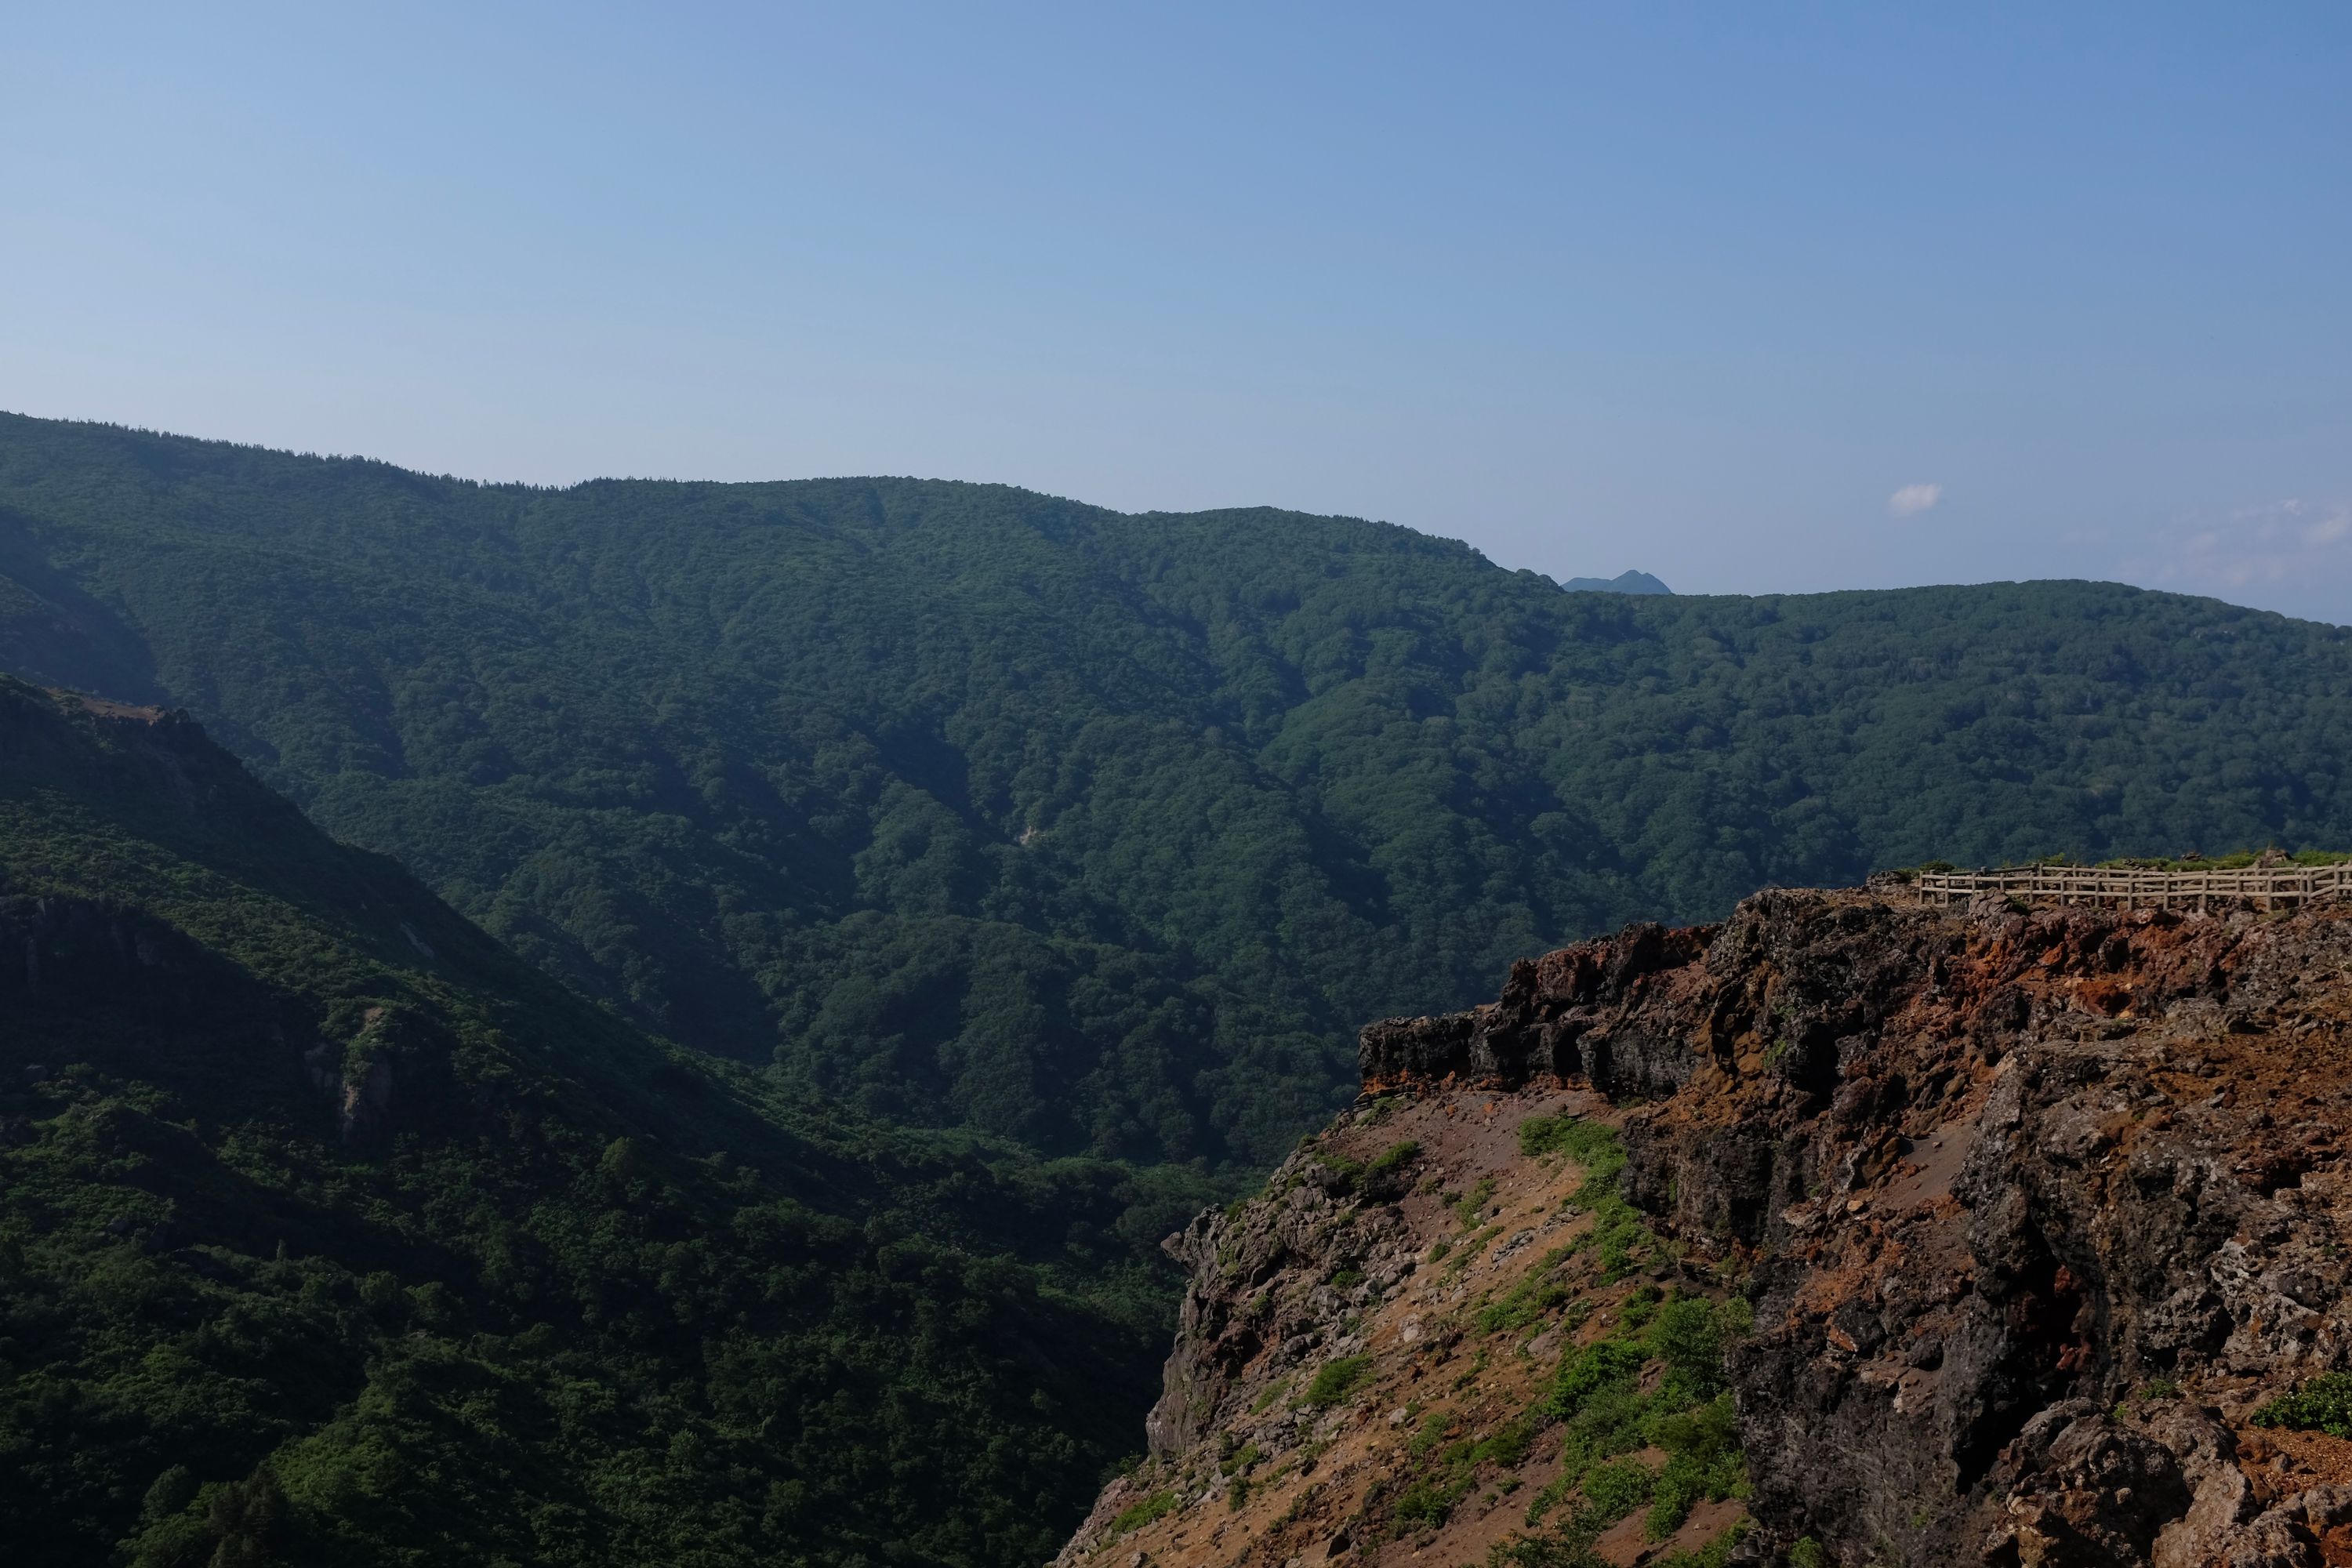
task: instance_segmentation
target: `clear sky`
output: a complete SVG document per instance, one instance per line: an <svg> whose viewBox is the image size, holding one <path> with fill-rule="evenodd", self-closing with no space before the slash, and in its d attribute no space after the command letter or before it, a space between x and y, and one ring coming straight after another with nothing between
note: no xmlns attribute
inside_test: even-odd
<svg viewBox="0 0 2352 1568"><path fill-rule="evenodd" d="M1470 540L1499 562L1562 576L1644 567L1683 591L1769 591L2052 575L2116 577L2352 623L2352 5L132 5L14 0L0 44L0 406L542 482L617 474L739 479L891 472L1006 481L1129 510L1259 503L1368 515Z"/></svg>

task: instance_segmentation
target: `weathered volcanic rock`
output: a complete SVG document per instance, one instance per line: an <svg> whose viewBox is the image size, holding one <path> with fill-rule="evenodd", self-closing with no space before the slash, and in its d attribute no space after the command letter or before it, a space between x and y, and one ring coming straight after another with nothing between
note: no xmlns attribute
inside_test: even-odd
<svg viewBox="0 0 2352 1568"><path fill-rule="evenodd" d="M1758 1525L1739 1554L1761 1562L1810 1536L1838 1563L2352 1563L2352 1442L2252 1426L2253 1409L2312 1374L2351 1367L2352 910L2327 906L2288 916L2020 908L1990 900L1963 912L1858 893L1769 892L1748 900L1725 925L1675 931L1646 925L1517 965L1498 1002L1461 1016L1379 1022L1362 1034L1367 1089L1448 1103L1588 1093L1594 1115L1622 1121L1623 1194L1699 1264L1716 1261L1743 1279L1757 1327L1727 1357ZM1344 1243L1321 1227L1335 1218L1297 1185L1276 1205L1204 1219L1171 1245L1195 1272L1152 1441L1163 1456L1205 1441L1261 1360L1288 1341L1274 1323L1237 1339L1233 1330L1280 1258L1324 1259L1342 1244L1394 1270L1404 1232L1359 1196ZM1200 1561L1251 1561L1248 1542L1228 1539Z"/></svg>

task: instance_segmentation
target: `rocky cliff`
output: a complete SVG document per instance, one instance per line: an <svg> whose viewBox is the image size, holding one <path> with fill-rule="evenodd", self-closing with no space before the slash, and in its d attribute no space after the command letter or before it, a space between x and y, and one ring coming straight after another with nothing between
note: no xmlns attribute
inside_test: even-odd
<svg viewBox="0 0 2352 1568"><path fill-rule="evenodd" d="M2352 1383L2330 1377L2352 1362L2345 1132L2352 1097L2352 908L2280 916L2034 909L1990 900L1965 911L1919 908L1893 894L1770 892L1717 928L1640 928L1517 965L1499 1001L1462 1016L1381 1022L1363 1031L1359 1108L1286 1162L1260 1199L1202 1218L1168 1246L1193 1272L1144 1468L1111 1486L1061 1561L1307 1564L1352 1556L1363 1562L2352 1564Z"/></svg>

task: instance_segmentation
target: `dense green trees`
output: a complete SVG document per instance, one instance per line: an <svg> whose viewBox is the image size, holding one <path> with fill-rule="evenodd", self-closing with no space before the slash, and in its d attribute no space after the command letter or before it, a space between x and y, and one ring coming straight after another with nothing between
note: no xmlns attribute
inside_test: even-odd
<svg viewBox="0 0 2352 1568"><path fill-rule="evenodd" d="M1575 593L1403 529L1266 511L1126 517L1003 488L903 480L496 487L113 429L0 417L0 668L47 684L186 708L340 846L181 726L103 717L0 687L0 1531L56 1560L652 1563L1013 1563L1045 1554L1137 1430L1168 1300L1155 1240L1349 1093L1359 1023L1483 999L1513 958L1631 917L1709 917L1760 884L1851 882L1876 865L2352 843L2352 634L2202 601L2077 583L1736 600Z"/></svg>
<svg viewBox="0 0 2352 1568"><path fill-rule="evenodd" d="M1266 1163L1351 1084L1350 1033L1367 1016L1459 1005L1489 994L1510 959L1632 917L1712 917L1759 884L1849 882L1881 864L2352 842L2347 632L2203 601L2071 582L1744 600L1568 593L1450 542L1370 522L1263 511L1128 517L999 487L884 479L746 485L599 482L560 491L457 483L355 460L310 458L90 426L0 418L0 665L48 681L183 704L336 835L393 854L520 953L670 1034L906 1124L971 1125L1061 1153L1245 1165Z"/></svg>
<svg viewBox="0 0 2352 1568"><path fill-rule="evenodd" d="M1203 1196L1199 1186L1077 1159L1050 1163L965 1134L913 1135L796 1102L757 1074L656 1042L519 963L384 859L329 842L186 724L100 716L0 679L0 1533L19 1561L163 1567L212 1562L1031 1564L1051 1552L1139 1431L1165 1338L1150 1244Z"/></svg>

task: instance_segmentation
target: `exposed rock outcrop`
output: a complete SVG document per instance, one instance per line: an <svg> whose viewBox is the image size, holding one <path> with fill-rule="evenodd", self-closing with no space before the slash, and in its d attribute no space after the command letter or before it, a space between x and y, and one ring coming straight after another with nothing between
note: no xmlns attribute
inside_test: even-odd
<svg viewBox="0 0 2352 1568"><path fill-rule="evenodd" d="M2286 917L2016 908L1993 899L1963 913L1858 894L1774 892L1750 899L1720 928L1640 928L1517 965L1498 1002L1465 1015L1373 1024L1361 1040L1367 1096L1402 1095L1419 1119L1520 1118L1574 1096L1586 1115L1622 1123L1621 1194L1644 1216L1690 1289L1727 1280L1753 1308L1754 1330L1726 1352L1755 1523L1736 1555L1766 1562L1802 1542L1836 1563L2352 1563L2352 1441L2253 1425L2252 1412L2311 1375L2352 1366L2352 910L2330 906ZM1282 1268L1360 1255L1387 1300L1412 1297L1406 1242L1429 1243L1412 1204L1358 1191L1338 1210L1297 1179L1305 1163L1367 1141L1345 1125L1277 1174L1275 1197L1200 1222L1171 1244L1194 1273L1152 1440L1161 1476L1233 1430L1235 1400L1282 1358L1312 1358L1347 1316L1276 1289L1270 1317L1248 1313ZM1392 1516L1346 1551L1475 1561L1509 1531L1403 1529ZM1215 1550L1158 1548L1160 1561L1287 1562L1303 1543L1274 1532L1237 1541L1229 1530ZM1551 1190L1552 1163L1508 1152L1484 1175L1502 1202ZM1113 1511L1072 1544L1079 1558L1118 1535ZM1589 1279L1569 1281L1604 1314L1613 1300ZM1477 1471L1505 1496L1520 1472ZM1361 1461L1409 1468L1404 1449ZM1543 1479L1541 1436L1525 1479ZM1412 1381L1402 1363L1370 1375Z"/></svg>

